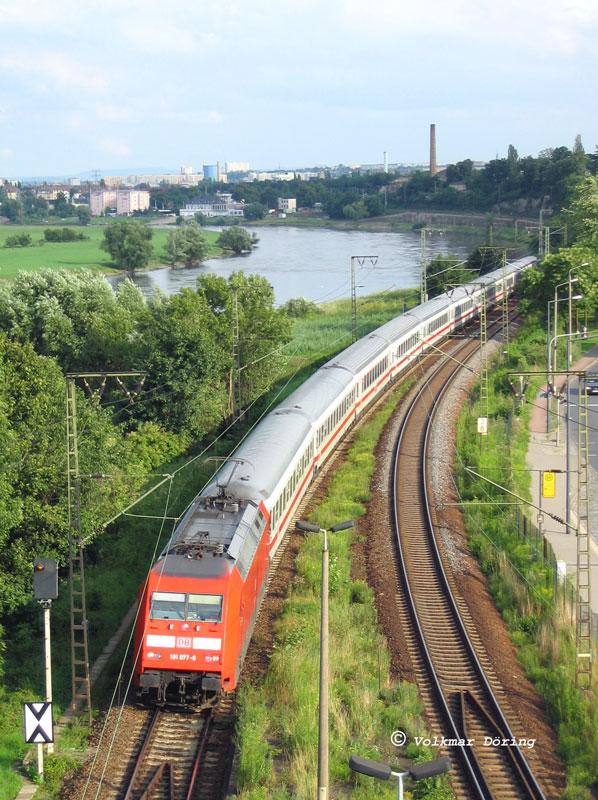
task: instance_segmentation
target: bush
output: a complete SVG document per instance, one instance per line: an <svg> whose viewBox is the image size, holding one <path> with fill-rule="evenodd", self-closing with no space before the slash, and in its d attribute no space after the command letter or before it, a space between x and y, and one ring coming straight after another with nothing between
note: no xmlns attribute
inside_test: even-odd
<svg viewBox="0 0 598 800"><path fill-rule="evenodd" d="M250 235L248 231L243 228L238 227L235 227L222 231L217 241L218 246L226 250L232 250L235 254L240 254L244 252L249 252L255 244L255 239Z"/></svg>
<svg viewBox="0 0 598 800"><path fill-rule="evenodd" d="M319 309L315 302L306 299L302 297L292 298L285 303L283 307L288 316L295 318L300 318L308 316L310 314L321 313L321 309Z"/></svg>
<svg viewBox="0 0 598 800"><path fill-rule="evenodd" d="M8 248L25 247L31 246L33 242L31 235L26 233L10 235L6 238L4 247Z"/></svg>
<svg viewBox="0 0 598 800"><path fill-rule="evenodd" d="M48 242L71 242L84 240L88 238L83 233L76 231L71 228L64 227L62 228L48 228L44 230L44 239Z"/></svg>

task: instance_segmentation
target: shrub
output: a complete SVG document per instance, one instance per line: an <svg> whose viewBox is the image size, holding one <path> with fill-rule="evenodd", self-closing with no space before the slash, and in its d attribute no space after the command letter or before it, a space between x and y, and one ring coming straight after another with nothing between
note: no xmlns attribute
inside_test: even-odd
<svg viewBox="0 0 598 800"><path fill-rule="evenodd" d="M26 233L22 233L8 236L5 241L5 248L27 247L32 245L33 241L31 235Z"/></svg>

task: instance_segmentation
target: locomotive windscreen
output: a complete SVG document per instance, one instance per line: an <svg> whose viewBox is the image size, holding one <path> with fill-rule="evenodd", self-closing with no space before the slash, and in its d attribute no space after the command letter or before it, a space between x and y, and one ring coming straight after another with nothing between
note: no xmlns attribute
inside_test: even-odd
<svg viewBox="0 0 598 800"><path fill-rule="evenodd" d="M223 595L198 594L189 594L165 592L153 592L151 600L150 619L221 622Z"/></svg>

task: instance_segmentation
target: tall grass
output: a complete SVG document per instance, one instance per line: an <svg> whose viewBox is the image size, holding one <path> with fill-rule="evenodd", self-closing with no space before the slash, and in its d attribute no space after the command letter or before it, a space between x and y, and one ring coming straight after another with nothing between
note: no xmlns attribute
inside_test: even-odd
<svg viewBox="0 0 598 800"><path fill-rule="evenodd" d="M320 577L322 540L320 534L308 534L296 560L297 572L276 627L275 648L263 687L246 686L241 689L238 734L240 758L239 783L242 800L257 800L268 797L307 800L315 797L317 768L317 710L318 706ZM425 734L422 710L415 685L391 681L387 645L377 623L373 594L367 583L351 580L351 542L360 533L347 530L330 536L330 778L335 792L361 800L394 797L397 789L351 773L347 764L350 753L393 762L395 754L389 738L393 730L401 729L411 737ZM405 384L357 434L344 464L335 474L326 497L310 518L324 528L347 518L358 518L364 514L375 464L374 447L400 396L408 389ZM453 797L446 778L420 782L412 797L440 800ZM417 759L432 757L430 751L410 745L406 754Z"/></svg>
<svg viewBox="0 0 598 800"><path fill-rule="evenodd" d="M545 701L550 720L557 732L560 753L566 765L567 786L563 800L589 800L591 787L595 788L598 781L598 713L595 690L584 696L575 686L575 628L561 591L557 589L552 563L544 561L540 542L522 538L520 521L515 513L507 508L477 506L464 512L472 547L489 579L489 585L518 650L518 656L528 675ZM513 501L512 497L466 472L463 466L467 465L530 500L530 477L525 468L529 437L530 404L518 408L508 384L507 371L542 369L545 363L545 333L537 319L531 318L512 345L508 361L497 365L491 371L489 404L490 412L489 433L481 448L476 429L476 418L483 413L478 400L479 389L474 389L460 416L457 435L458 481L462 498L468 500ZM528 401L535 398L541 378L532 382L527 394ZM598 670L595 665L593 686L598 679Z"/></svg>

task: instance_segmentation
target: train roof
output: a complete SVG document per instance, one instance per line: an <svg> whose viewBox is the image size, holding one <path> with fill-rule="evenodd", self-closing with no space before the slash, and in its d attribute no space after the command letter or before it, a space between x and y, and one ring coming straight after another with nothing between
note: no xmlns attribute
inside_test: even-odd
<svg viewBox="0 0 598 800"><path fill-rule="evenodd" d="M502 269L498 269L478 279L467 287L455 289L450 296L444 294L392 319L335 356L311 376L260 422L233 454L232 459L223 466L213 481L202 493L203 497L215 496L224 477L229 492L240 499L268 498L291 462L299 447L321 416L352 382L354 376L358 374L393 342L405 335L414 327L439 313L461 298L466 298L479 283L490 284L502 275ZM507 264L506 271L507 276L532 264L536 259L529 257Z"/></svg>
<svg viewBox="0 0 598 800"><path fill-rule="evenodd" d="M261 422L236 450L231 458L216 475L214 480L201 494L205 497L215 497L221 489L235 498L251 500L258 497L267 498L271 493L301 444L311 431L312 424L308 417L298 409L279 407L264 418Z"/></svg>

